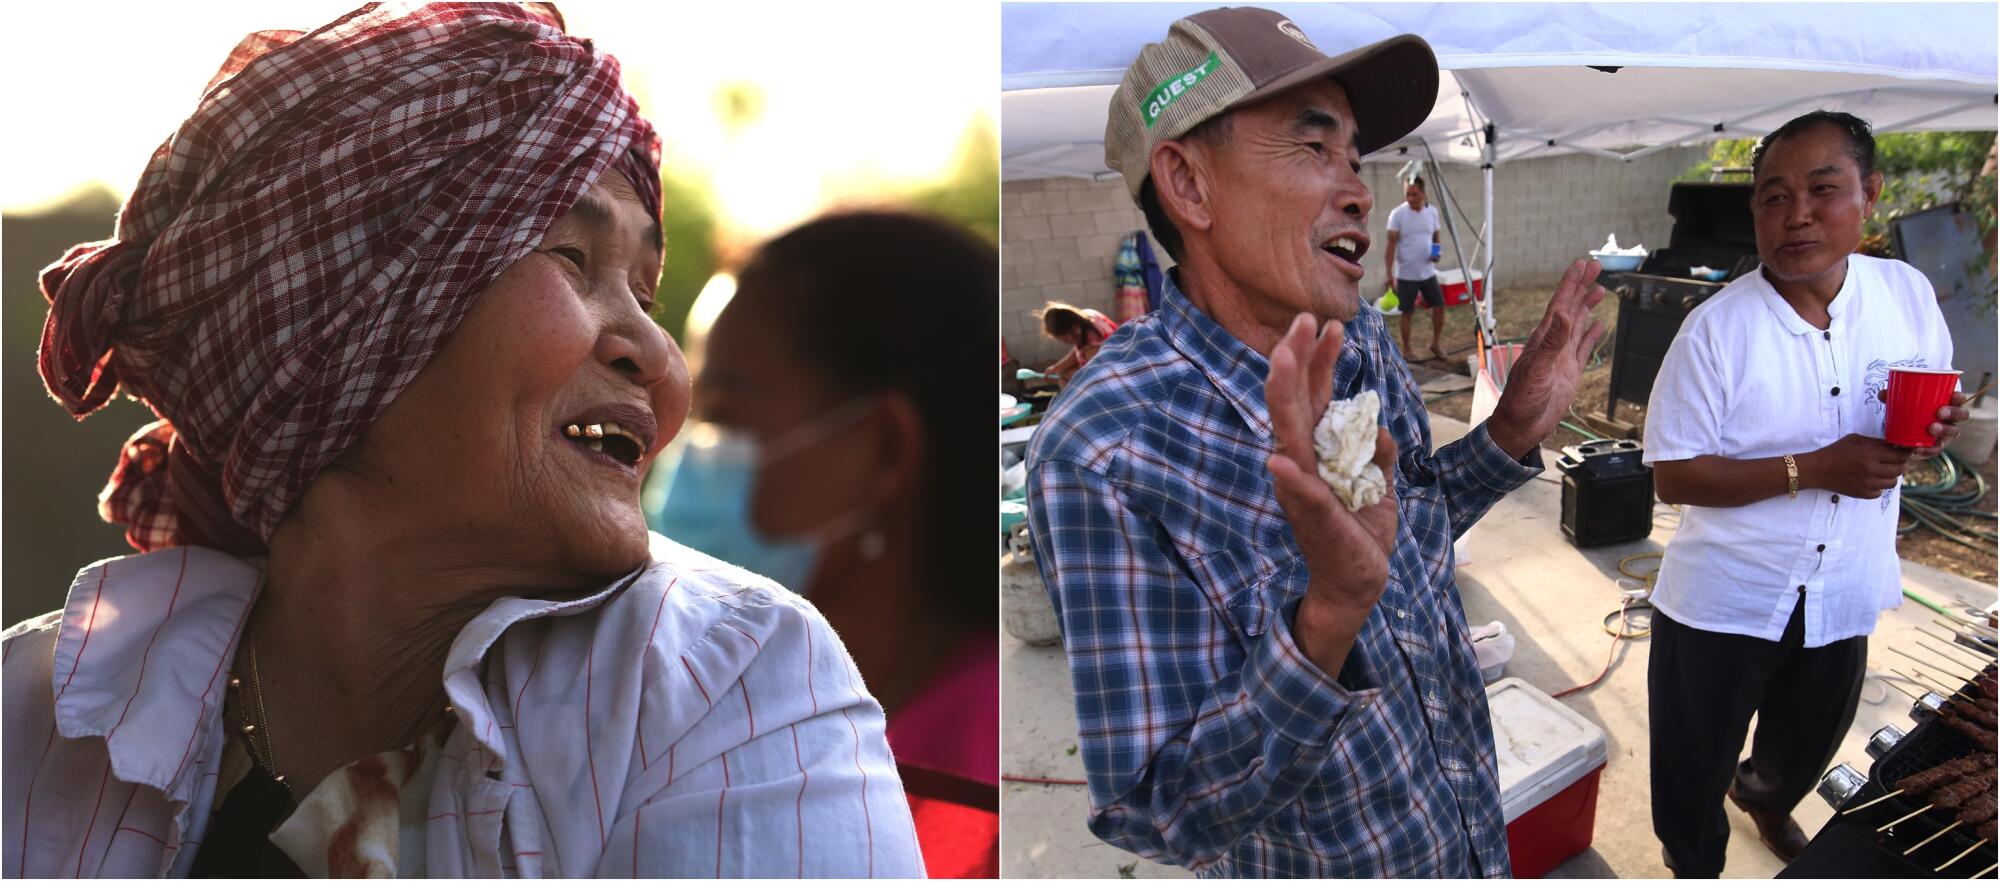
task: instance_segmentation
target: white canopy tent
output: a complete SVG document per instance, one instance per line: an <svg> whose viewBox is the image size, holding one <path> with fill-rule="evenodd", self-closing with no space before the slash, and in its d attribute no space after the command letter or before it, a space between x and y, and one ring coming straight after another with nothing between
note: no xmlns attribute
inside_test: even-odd
<svg viewBox="0 0 2000 881"><path fill-rule="evenodd" d="M1333 55L1400 33L1417 33L1431 43L1442 70L1435 110L1410 137L1371 156L1371 160L1479 163L1484 167L1484 231L1493 230L1493 166L1513 159L1578 152L1625 160L1667 147L1764 134L1809 109L1844 110L1871 121L1877 131L1992 130L2000 118L2000 64L1995 64L2000 22L1993 3L1709 4L1426 3L1422 4L1270 4L1300 27L1323 51ZM1105 108L1124 71L1143 44L1162 38L1172 20L1215 4L1007 4L1002 7L1002 180L1064 176L1103 180L1114 177L1102 158ZM1486 247L1483 262L1487 291L1493 290L1493 249ZM1491 333L1491 297L1485 298L1480 320Z"/></svg>

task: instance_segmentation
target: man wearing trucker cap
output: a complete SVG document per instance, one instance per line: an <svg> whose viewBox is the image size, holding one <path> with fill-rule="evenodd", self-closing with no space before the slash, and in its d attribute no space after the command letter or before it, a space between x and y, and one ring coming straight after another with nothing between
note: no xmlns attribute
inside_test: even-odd
<svg viewBox="0 0 2000 881"><path fill-rule="evenodd" d="M1105 153L1177 265L1157 311L1123 326L1073 382L1038 428L1030 453L1030 522L1038 561L1062 622L1089 785L1091 831L1115 845L1212 876L1504 876L1510 871L1486 699L1453 580L1452 541L1503 495L1541 471L1538 444L1568 407L1584 362L1602 331L1588 311L1604 295L1591 262L1571 266L1490 420L1433 453L1421 396L1376 313L1359 308L1370 194L1357 174L1360 157L1406 135L1429 113L1439 86L1435 57L1419 37L1399 36L1328 59L1292 21L1264 9L1205 11L1173 23L1164 40L1142 48L1109 105ZM1331 397L1350 399L1366 390L1382 400L1375 459L1391 477L1387 499L1351 512L1317 475L1311 432Z"/></svg>

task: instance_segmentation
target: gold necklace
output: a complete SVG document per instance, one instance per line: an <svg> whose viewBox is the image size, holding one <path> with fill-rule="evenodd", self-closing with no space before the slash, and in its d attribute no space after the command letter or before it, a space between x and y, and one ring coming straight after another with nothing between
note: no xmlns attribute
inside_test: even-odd
<svg viewBox="0 0 2000 881"><path fill-rule="evenodd" d="M231 677L230 687L238 693L239 714L246 717L239 730L253 759L270 773L274 781L285 787L288 794L293 794L285 775L278 771L275 761L275 753L268 724L268 713L262 693L257 654L254 642L248 646L249 656L251 701L247 703L242 700L242 678ZM261 730L263 743L260 751L257 735ZM254 704L255 719L247 718Z"/></svg>

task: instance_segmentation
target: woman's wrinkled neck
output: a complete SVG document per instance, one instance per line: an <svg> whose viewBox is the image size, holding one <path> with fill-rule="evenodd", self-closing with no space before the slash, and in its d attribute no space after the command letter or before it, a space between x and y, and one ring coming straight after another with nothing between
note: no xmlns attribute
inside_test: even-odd
<svg viewBox="0 0 2000 881"><path fill-rule="evenodd" d="M447 654L459 631L500 597L547 593L547 575L495 564L511 556L447 528L424 528L381 512L344 511L339 499L314 499L309 495L272 536L264 589L244 631L244 649L255 646L259 668L256 683L268 708L268 730L279 771L287 775L301 799L319 778L359 758L408 745L443 718L446 701L442 681ZM241 649L235 667L240 677L246 669Z"/></svg>

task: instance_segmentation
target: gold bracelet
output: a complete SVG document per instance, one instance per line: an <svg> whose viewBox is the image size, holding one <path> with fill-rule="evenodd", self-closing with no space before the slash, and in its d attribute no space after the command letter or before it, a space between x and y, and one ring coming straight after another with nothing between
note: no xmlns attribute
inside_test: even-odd
<svg viewBox="0 0 2000 881"><path fill-rule="evenodd" d="M1799 473L1794 456L1787 454L1782 457L1787 473L1789 497L1796 499L1799 491L1798 477Z"/></svg>

